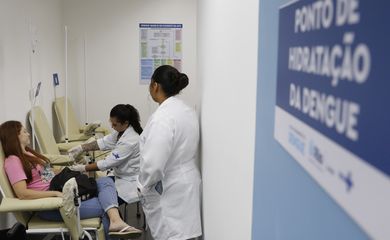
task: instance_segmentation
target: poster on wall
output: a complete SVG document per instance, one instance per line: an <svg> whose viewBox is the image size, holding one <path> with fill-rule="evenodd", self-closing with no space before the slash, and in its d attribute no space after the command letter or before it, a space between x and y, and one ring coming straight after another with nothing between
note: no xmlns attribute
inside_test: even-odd
<svg viewBox="0 0 390 240"><path fill-rule="evenodd" d="M389 66L390 56L390 27L388 26L390 1L336 0L300 0L281 6L279 10L279 30L274 137L281 145L369 235L372 239L389 239L390 235L390 110L390 70Z"/></svg>
<svg viewBox="0 0 390 240"><path fill-rule="evenodd" d="M140 84L149 84L152 74L156 68L162 65L171 65L181 71L182 65L182 24L163 24L143 23L139 23L140 33Z"/></svg>

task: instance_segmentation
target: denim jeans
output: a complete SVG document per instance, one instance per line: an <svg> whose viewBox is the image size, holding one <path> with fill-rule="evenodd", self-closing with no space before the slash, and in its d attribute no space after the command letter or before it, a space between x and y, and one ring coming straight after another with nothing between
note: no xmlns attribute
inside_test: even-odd
<svg viewBox="0 0 390 240"><path fill-rule="evenodd" d="M109 227L109 221L108 217L106 213L109 209L114 207L118 208L118 199L116 190L115 185L112 179L108 177L102 177L97 179L98 196L81 202L79 210L80 210L80 218L83 219L98 217L101 217L104 228L106 239L110 239L108 235ZM52 210L39 212L36 214L41 218L46 220L61 221L63 220L58 210Z"/></svg>
<svg viewBox="0 0 390 240"><path fill-rule="evenodd" d="M127 202L125 201L120 197L118 195L118 204L119 206L125 203ZM107 176L110 178L114 181L115 184L115 176Z"/></svg>

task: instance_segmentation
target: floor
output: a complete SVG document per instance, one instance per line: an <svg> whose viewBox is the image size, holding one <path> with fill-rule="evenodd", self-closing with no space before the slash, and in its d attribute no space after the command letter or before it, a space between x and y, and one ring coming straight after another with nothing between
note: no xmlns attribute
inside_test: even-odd
<svg viewBox="0 0 390 240"><path fill-rule="evenodd" d="M143 229L144 221L144 215L142 211L142 207L140 207L141 215L139 219L137 216L137 204L129 204L127 208L127 223L130 225L139 229ZM150 231L146 230L146 232L144 229L144 232L140 238L137 239L142 240L153 240L152 235L151 237ZM121 205L121 212L123 213L124 208Z"/></svg>
<svg viewBox="0 0 390 240"><path fill-rule="evenodd" d="M137 205L135 204L131 204L127 206L127 223L130 225L139 229L143 229L144 221L144 216L142 210L142 206L140 209L141 213L141 217L137 217ZM27 240L62 240L62 238L60 234L47 234L43 235L39 234L31 234L27 236ZM153 240L152 235L151 237L150 231L146 230L145 232L145 229L141 237L137 238L139 240ZM3 234L4 233L0 232L0 239L3 240L8 240ZM120 211L123 216L124 209L124 205L120 206ZM67 240L70 238L67 236L65 236L65 239ZM20 238L16 237L17 240L21 240ZM93 239L95 239L93 235ZM201 239L203 238L199 238L197 239Z"/></svg>
<svg viewBox="0 0 390 240"><path fill-rule="evenodd" d="M142 207L140 208L141 212L141 215L138 219L137 214L137 205L135 204L131 204L127 206L127 223L130 225L139 229L143 229L144 220L144 216L142 211ZM54 235L48 235L32 234L27 236L27 240L62 240L62 238L60 234ZM153 240L152 236L150 235L150 231L145 231L145 229L141 237L137 238L139 240ZM122 215L123 215L124 210L124 206L123 205L119 207ZM67 240L70 238L66 236Z"/></svg>

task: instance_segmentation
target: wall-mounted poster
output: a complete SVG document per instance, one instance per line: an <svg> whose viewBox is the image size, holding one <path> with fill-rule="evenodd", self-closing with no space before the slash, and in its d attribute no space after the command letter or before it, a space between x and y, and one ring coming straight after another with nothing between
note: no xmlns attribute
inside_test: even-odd
<svg viewBox="0 0 390 240"><path fill-rule="evenodd" d="M181 71L182 65L182 24L164 24L143 23L139 24L140 32L140 84L149 84L152 74L156 68L162 65L171 65Z"/></svg>
<svg viewBox="0 0 390 240"><path fill-rule="evenodd" d="M388 26L390 5L390 1L336 0L303 0L292 2L281 7L279 13L279 30L276 103L274 136L283 147L373 239L390 239L390 107L390 70L389 66L390 50L390 27Z"/></svg>

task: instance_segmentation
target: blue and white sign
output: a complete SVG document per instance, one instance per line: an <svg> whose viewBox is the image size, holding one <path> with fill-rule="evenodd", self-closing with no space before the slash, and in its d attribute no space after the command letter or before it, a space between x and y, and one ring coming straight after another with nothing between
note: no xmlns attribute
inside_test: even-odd
<svg viewBox="0 0 390 240"><path fill-rule="evenodd" d="M345 210L373 239L390 239L390 109L387 105L390 101L390 46L390 37L389 16L390 1L334 0L302 0L292 2L280 8L279 27L277 94L275 113L275 138Z"/></svg>
<svg viewBox="0 0 390 240"><path fill-rule="evenodd" d="M54 73L53 76L53 82L54 86L59 86L59 80L58 73Z"/></svg>

